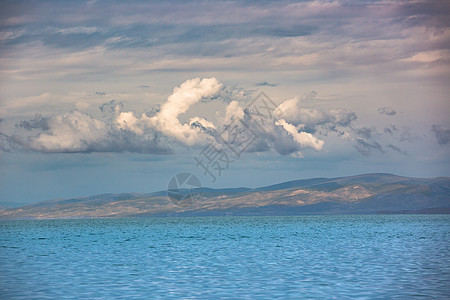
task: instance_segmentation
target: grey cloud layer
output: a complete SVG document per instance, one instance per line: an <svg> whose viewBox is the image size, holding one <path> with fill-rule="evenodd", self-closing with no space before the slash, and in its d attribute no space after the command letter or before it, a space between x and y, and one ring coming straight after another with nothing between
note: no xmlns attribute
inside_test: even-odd
<svg viewBox="0 0 450 300"><path fill-rule="evenodd" d="M16 2L3 5L0 27L0 49L13 61L16 53L26 46L36 56L49 49L56 49L62 60L69 53L77 52L94 55L99 51L114 58L122 51L135 51L134 56L143 69L162 70L208 69L212 64L217 69L229 68L296 69L300 66L306 70L319 69L333 77L352 73L348 67L354 67L356 72L366 72L369 65L372 71L379 68L386 72L414 68L423 63L430 64L438 62L447 65L449 60L448 34L442 29L450 26L445 14L449 12L449 6L440 1L408 1L404 2L340 1L329 2L317 1L267 1L254 3L222 1L199 1L194 3L130 2L91 1L78 3L43 1L34 3ZM186 58L196 58L202 60L202 64L186 62ZM125 63L108 66L118 72Z"/></svg>

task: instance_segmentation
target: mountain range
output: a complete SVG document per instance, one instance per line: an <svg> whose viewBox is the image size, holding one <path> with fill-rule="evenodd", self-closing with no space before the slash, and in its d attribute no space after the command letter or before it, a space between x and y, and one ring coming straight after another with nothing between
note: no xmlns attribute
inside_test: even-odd
<svg viewBox="0 0 450 300"><path fill-rule="evenodd" d="M0 219L46 219L124 217L208 216L245 215L292 215L315 214L358 214L395 213L450 213L450 177L426 178L415 178L398 176L390 174L379 173L335 178L317 178L291 181L259 188L238 188L216 189L204 188L191 190L181 189L176 191L182 195L195 195L195 202L171 200L166 191L145 194L141 193L107 194L67 199L50 200L16 208L0 208Z"/></svg>

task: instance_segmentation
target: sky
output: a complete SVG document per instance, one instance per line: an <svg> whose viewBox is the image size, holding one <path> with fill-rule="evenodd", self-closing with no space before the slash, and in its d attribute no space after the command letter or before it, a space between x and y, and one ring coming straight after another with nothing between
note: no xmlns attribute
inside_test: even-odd
<svg viewBox="0 0 450 300"><path fill-rule="evenodd" d="M172 177L183 172L192 173L207 187L258 187L290 180L317 177L334 177L381 172L414 177L450 176L450 6L447 1L206 1L0 1L0 206L16 206L51 199L84 196L105 193L164 191Z"/></svg>

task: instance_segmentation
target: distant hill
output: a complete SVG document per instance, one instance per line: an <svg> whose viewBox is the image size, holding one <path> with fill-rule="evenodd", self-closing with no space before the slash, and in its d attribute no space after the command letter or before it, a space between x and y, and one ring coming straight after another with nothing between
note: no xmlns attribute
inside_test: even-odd
<svg viewBox="0 0 450 300"><path fill-rule="evenodd" d="M354 176L335 178L320 178L291 181L255 189L243 188L214 189L203 188L200 196L194 204L189 206L178 206L170 201L165 191L147 194L136 193L120 194L106 194L62 200L51 200L21 207L0 210L0 219L41 219L64 218L135 217L196 216L241 215L282 215L327 214L424 213L450 213L450 177L430 178L417 178L403 177L390 174L366 174Z"/></svg>

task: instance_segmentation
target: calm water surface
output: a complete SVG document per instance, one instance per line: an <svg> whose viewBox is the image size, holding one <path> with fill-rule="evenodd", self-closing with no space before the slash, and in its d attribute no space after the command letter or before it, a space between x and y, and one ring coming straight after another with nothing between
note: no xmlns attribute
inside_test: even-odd
<svg viewBox="0 0 450 300"><path fill-rule="evenodd" d="M349 298L372 299L394 298L403 299L427 297L447 299L450 293L450 215L376 215L372 216L306 216L284 217L220 217L198 218L120 219L9 221L0 221L0 299L63 299L160 298L313 298L342 299Z"/></svg>

